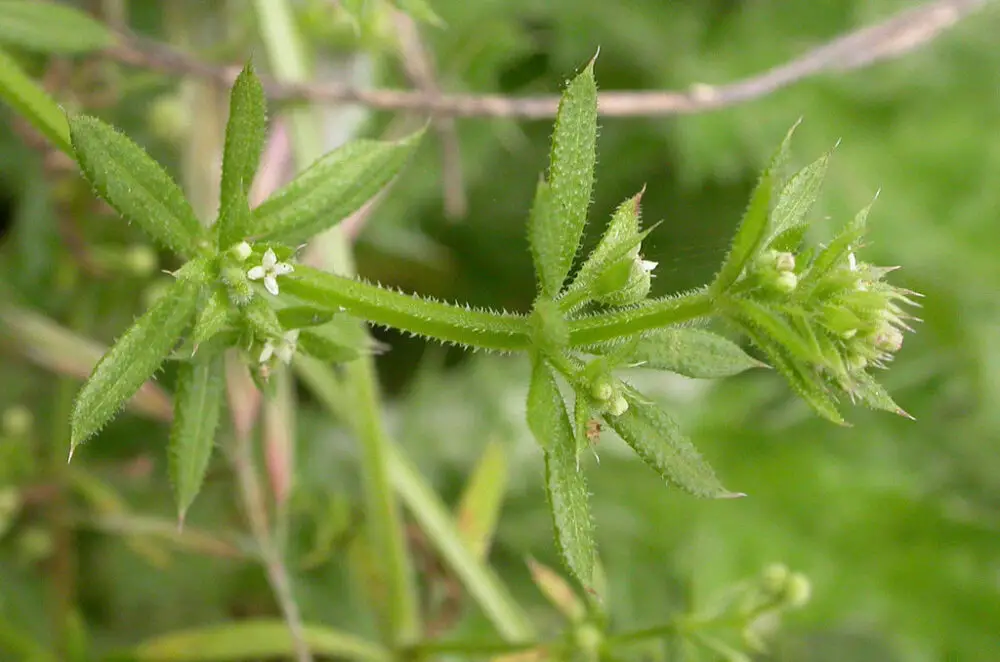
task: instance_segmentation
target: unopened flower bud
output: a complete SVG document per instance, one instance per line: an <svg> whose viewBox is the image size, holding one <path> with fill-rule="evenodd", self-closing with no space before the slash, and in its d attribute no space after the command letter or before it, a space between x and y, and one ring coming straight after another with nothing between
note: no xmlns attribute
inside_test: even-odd
<svg viewBox="0 0 1000 662"><path fill-rule="evenodd" d="M248 242L244 241L230 247L230 251L238 261L242 262L248 259L252 253L252 248Z"/></svg>
<svg viewBox="0 0 1000 662"><path fill-rule="evenodd" d="M598 378L591 386L591 394L594 399L600 402L607 402L614 396L614 388L612 383L606 378Z"/></svg>
<svg viewBox="0 0 1000 662"><path fill-rule="evenodd" d="M795 290L798 284L798 278L795 273L788 271L782 271L773 281L775 289L785 294L789 294Z"/></svg>
<svg viewBox="0 0 1000 662"><path fill-rule="evenodd" d="M874 340L876 347L881 350L893 353L899 350L903 343L903 334L899 329L889 324L883 324L876 334Z"/></svg>
<svg viewBox="0 0 1000 662"><path fill-rule="evenodd" d="M773 594L777 594L784 591L790 575L789 569L783 564L776 563L766 567L762 573L761 577L763 589L768 593Z"/></svg>
<svg viewBox="0 0 1000 662"><path fill-rule="evenodd" d="M147 276L153 273L157 266L158 261L156 252L148 246L139 244L131 247L125 252L124 259L125 264L131 273L137 276Z"/></svg>
<svg viewBox="0 0 1000 662"><path fill-rule="evenodd" d="M811 583L807 577L800 573L793 573L789 578L785 588L785 603L792 608L800 608L809 602L811 595Z"/></svg>
<svg viewBox="0 0 1000 662"><path fill-rule="evenodd" d="M796 264L794 254L787 252L780 252L775 255L774 261L774 265L777 270L783 272L789 272L794 270Z"/></svg>
<svg viewBox="0 0 1000 662"><path fill-rule="evenodd" d="M5 436L13 438L18 438L26 436L31 430L33 425L33 417L30 410L26 407L22 405L14 405L3 412L2 420L0 420L0 428Z"/></svg>
<svg viewBox="0 0 1000 662"><path fill-rule="evenodd" d="M609 404L606 412L612 416L619 416L625 413L629 407L627 400L622 395L617 395Z"/></svg>

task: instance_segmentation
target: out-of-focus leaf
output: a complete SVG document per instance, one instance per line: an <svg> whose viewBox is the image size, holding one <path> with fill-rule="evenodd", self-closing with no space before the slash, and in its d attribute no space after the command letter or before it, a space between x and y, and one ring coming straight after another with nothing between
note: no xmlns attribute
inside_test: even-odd
<svg viewBox="0 0 1000 662"><path fill-rule="evenodd" d="M46 0L0 0L0 43L6 43L36 51L60 54L79 54L102 49L112 45L115 39L113 33L101 23L75 8L61 3L50 2Z"/></svg>
<svg viewBox="0 0 1000 662"><path fill-rule="evenodd" d="M55 146L70 156L74 155L70 137L69 125L62 110L56 103L38 84L25 74L21 68L7 53L0 49L0 96L18 112L23 116Z"/></svg>
<svg viewBox="0 0 1000 662"><path fill-rule="evenodd" d="M527 563L534 583L550 603L572 622L579 622L586 614L586 607L571 586L557 573L551 568L529 557Z"/></svg>
<svg viewBox="0 0 1000 662"><path fill-rule="evenodd" d="M439 27L444 27L444 22L434 10L431 5L427 0L390 0L395 6L415 19L422 22Z"/></svg>
<svg viewBox="0 0 1000 662"><path fill-rule="evenodd" d="M503 445L496 441L490 441L484 450L466 485L457 510L457 526L471 552L481 561L486 560L491 542L495 533L507 485L507 460Z"/></svg>
<svg viewBox="0 0 1000 662"><path fill-rule="evenodd" d="M279 620L255 620L209 626L166 634L149 640L136 647L131 653L136 662L241 662L242 660L294 656L295 648L287 624ZM303 629L305 642L314 654L339 658L377 662L390 661L392 657L389 652L379 646L349 634L325 627L307 625Z"/></svg>

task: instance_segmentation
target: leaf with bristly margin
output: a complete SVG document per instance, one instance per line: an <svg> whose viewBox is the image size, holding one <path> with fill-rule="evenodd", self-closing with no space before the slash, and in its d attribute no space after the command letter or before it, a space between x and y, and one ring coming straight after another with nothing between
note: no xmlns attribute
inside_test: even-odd
<svg viewBox="0 0 1000 662"><path fill-rule="evenodd" d="M695 496L711 498L729 498L740 496L724 488L711 467L681 430L675 420L658 405L645 400L635 392L628 390L624 396L629 406L625 412L618 416L605 415L605 421L636 453L643 461L669 483Z"/></svg>
<svg viewBox="0 0 1000 662"><path fill-rule="evenodd" d="M872 409L886 411L908 418L913 419L911 415L897 405L887 391L869 373L862 372L852 375L853 386L849 391L850 395Z"/></svg>
<svg viewBox="0 0 1000 662"><path fill-rule="evenodd" d="M637 255L642 241L653 228L639 232L640 203L642 191L624 202L616 209L602 238L578 271L561 299L571 301L580 298L579 303L585 303L589 298L581 298L579 293L590 292L600 278L613 266L631 256Z"/></svg>
<svg viewBox="0 0 1000 662"><path fill-rule="evenodd" d="M818 196L826 174L831 152L829 152L798 172L785 184L778 197L771 215L772 221L771 239L789 230L803 225Z"/></svg>
<svg viewBox="0 0 1000 662"><path fill-rule="evenodd" d="M280 241L292 245L299 241L307 239L333 226L358 209L391 181L402 169L416 150L425 131L421 130L397 142L369 140L357 140L350 142L320 158L291 182L253 210L246 234L251 239Z"/></svg>
<svg viewBox="0 0 1000 662"><path fill-rule="evenodd" d="M200 307L197 312L190 340L195 351L198 346L214 337L228 327L231 321L231 306L226 292L220 288L214 288Z"/></svg>
<svg viewBox="0 0 1000 662"><path fill-rule="evenodd" d="M729 301L737 321L744 330L749 326L761 331L768 337L785 348L795 360L810 366L826 366L825 358L820 349L809 342L788 320L781 312L752 300L740 298L734 298ZM804 320L808 323L807 315Z"/></svg>
<svg viewBox="0 0 1000 662"><path fill-rule="evenodd" d="M582 239L593 187L596 156L597 114L597 89L594 77L594 59L585 68L568 86L562 96L556 118L553 136L547 185L540 184L535 206L545 203L544 213L532 213L528 233L535 264L535 269L541 292L551 298L558 294L569 272Z"/></svg>
<svg viewBox="0 0 1000 662"><path fill-rule="evenodd" d="M171 286L116 342L103 356L76 398L71 418L71 451L110 421L125 403L156 371L191 321L199 299L200 284L194 279L178 278Z"/></svg>
<svg viewBox="0 0 1000 662"><path fill-rule="evenodd" d="M64 112L44 90L22 70L20 66L4 51L0 49L0 96L17 112L25 118L55 146L70 156L74 156L70 139L69 128Z"/></svg>
<svg viewBox="0 0 1000 662"><path fill-rule="evenodd" d="M112 45L115 40L114 34L105 26L81 11L65 4L39 0L0 0L0 44L9 44L33 51L66 55L84 53L103 49Z"/></svg>
<svg viewBox="0 0 1000 662"><path fill-rule="evenodd" d="M137 662L241 662L251 659L291 658L295 656L296 643L286 623L279 619L271 620L252 620L211 625L176 631L154 637L137 646L128 654L127 659ZM302 638L313 654L332 658L356 660L363 662L384 662L393 656L378 645L344 632L325 627L304 625L302 629Z"/></svg>
<svg viewBox="0 0 1000 662"><path fill-rule="evenodd" d="M80 115L69 119L72 142L78 162L84 175L94 188L97 194L129 221L137 224L152 238L181 256L190 258L194 256L206 231L199 222L192 208L177 185L160 165L139 146L118 130L96 118Z"/></svg>
<svg viewBox="0 0 1000 662"><path fill-rule="evenodd" d="M844 426L848 425L837 408L837 403L828 387L814 369L789 356L785 348L754 327L745 327L744 331L755 345L763 351L771 364L783 375L796 392L817 414L831 422Z"/></svg>
<svg viewBox="0 0 1000 662"><path fill-rule="evenodd" d="M471 553L481 562L486 560L495 533L507 487L508 477L508 462L503 444L495 440L488 443L468 480L459 503L456 516L458 531Z"/></svg>
<svg viewBox="0 0 1000 662"><path fill-rule="evenodd" d="M671 371L687 377L703 379L712 379L732 376L753 368L766 367L766 365L750 356L738 345L725 337L703 329L690 328L662 328L644 335L624 361L638 367Z"/></svg>
<svg viewBox="0 0 1000 662"><path fill-rule="evenodd" d="M229 115L225 137L220 188L220 208L217 228L219 239L219 247L223 249L243 239L250 217L248 201L250 191L264 145L266 125L266 104L262 85L255 73L252 63L248 62L237 78L231 90Z"/></svg>
<svg viewBox="0 0 1000 662"><path fill-rule="evenodd" d="M169 471L174 490L179 520L183 523L187 511L200 491L213 449L224 393L224 355L220 353L209 355L200 355L180 365L174 403L174 415L169 445Z"/></svg>
<svg viewBox="0 0 1000 662"><path fill-rule="evenodd" d="M545 454L545 481L553 522L557 547L565 565L586 588L591 586L596 554L588 492L584 475L578 461L577 445L565 404L551 369L542 357L534 357L527 404L527 418L529 427Z"/></svg>
<svg viewBox="0 0 1000 662"><path fill-rule="evenodd" d="M304 353L329 363L342 363L354 360L363 354L370 354L382 348L368 333L359 320L345 315L338 315L325 324L303 328L299 331L298 346Z"/></svg>
<svg viewBox="0 0 1000 662"><path fill-rule="evenodd" d="M797 121L786 135L781 144L772 157L757 183L727 255L711 287L716 294L724 292L739 279L747 263L755 257L764 241L770 235L771 221L771 207L778 193L775 189L783 185L782 174L788 160L791 138L798 125Z"/></svg>
<svg viewBox="0 0 1000 662"><path fill-rule="evenodd" d="M817 254L799 283L799 288L804 296L814 288L837 266L845 263L848 255L864 235L867 228L867 218L875 200L865 207Z"/></svg>

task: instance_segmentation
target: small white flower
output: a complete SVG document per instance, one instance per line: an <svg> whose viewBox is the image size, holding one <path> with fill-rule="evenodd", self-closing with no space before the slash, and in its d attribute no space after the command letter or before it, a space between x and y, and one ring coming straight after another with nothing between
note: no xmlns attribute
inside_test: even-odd
<svg viewBox="0 0 1000 662"><path fill-rule="evenodd" d="M651 273L658 265L658 263L654 261L645 260L641 260L641 265L642 269L648 273Z"/></svg>
<svg viewBox="0 0 1000 662"><path fill-rule="evenodd" d="M268 249L263 256L261 265L251 268L247 273L247 277L251 280L259 280L263 279L266 290L271 294L276 296L279 292L277 281L278 276L290 273L294 270L293 265L286 263L277 261L277 257L272 249Z"/></svg>
<svg viewBox="0 0 1000 662"><path fill-rule="evenodd" d="M299 329L294 329L285 333L282 338L278 340L277 345L270 340L266 341L262 349L259 359L259 363L267 363L275 354L283 363L290 364L296 350L299 333Z"/></svg>
<svg viewBox="0 0 1000 662"><path fill-rule="evenodd" d="M849 252L848 255L848 263L850 271L857 271L857 263L856 258L853 252Z"/></svg>

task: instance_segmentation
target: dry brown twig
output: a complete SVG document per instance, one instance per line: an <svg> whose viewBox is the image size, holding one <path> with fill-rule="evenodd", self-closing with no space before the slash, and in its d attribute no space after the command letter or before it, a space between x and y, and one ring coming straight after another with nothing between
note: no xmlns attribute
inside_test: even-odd
<svg viewBox="0 0 1000 662"><path fill-rule="evenodd" d="M971 13L987 4L988 0L937 0L901 12L882 22L845 34L788 62L751 77L718 86L698 84L685 91L603 92L599 98L600 113L605 116L659 116L710 111L750 101L823 73L850 71L895 58L931 41ZM361 89L340 83L318 82L302 84L284 84L265 77L263 81L267 93L273 100L302 100L324 103L355 103L382 110L424 112L439 117L490 117L547 118L556 115L559 96L510 97L499 95L446 94L394 89ZM170 74L199 76L227 87L232 82L239 68L207 64L165 45L127 35L118 45L105 51L108 56L122 63Z"/></svg>

